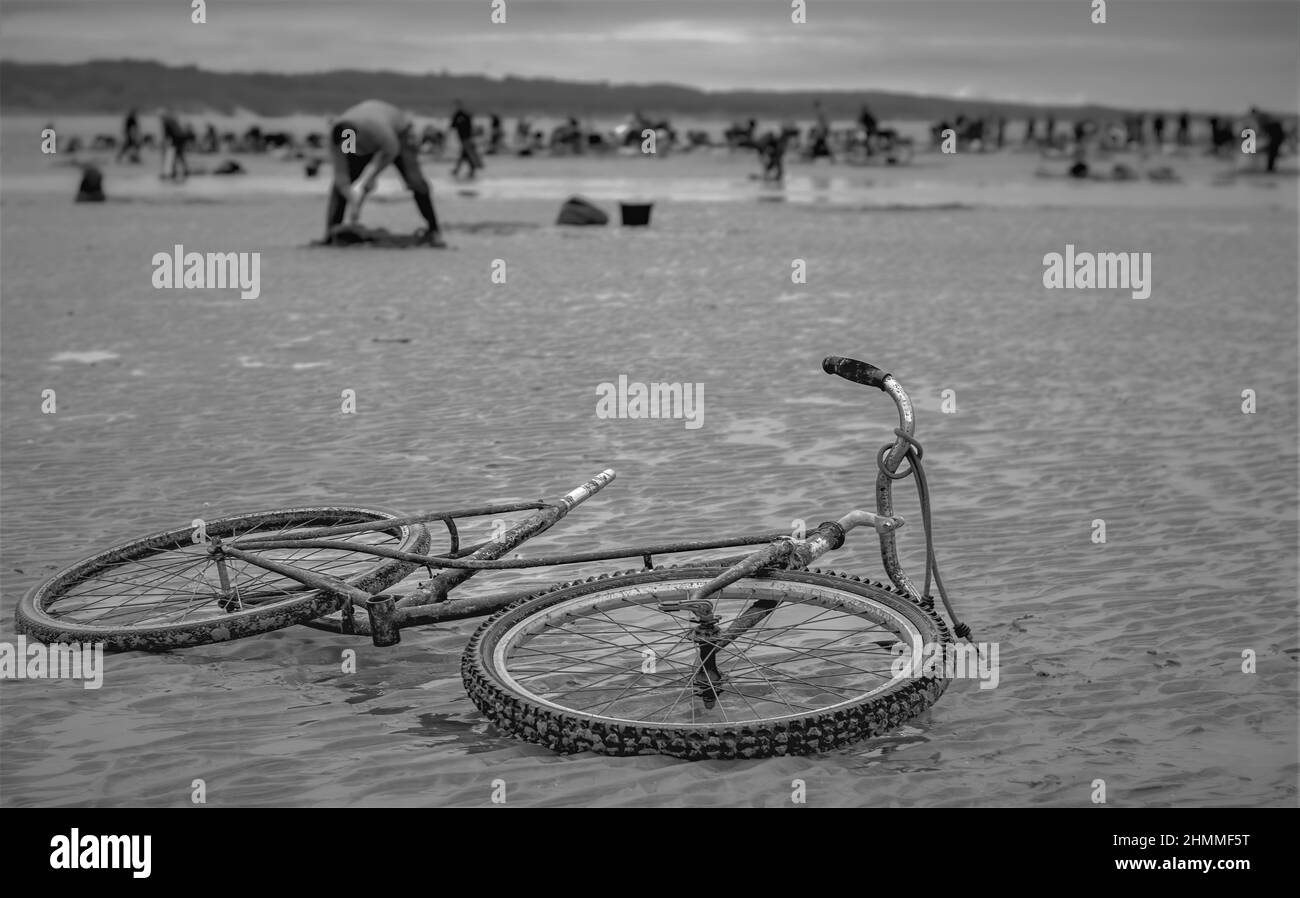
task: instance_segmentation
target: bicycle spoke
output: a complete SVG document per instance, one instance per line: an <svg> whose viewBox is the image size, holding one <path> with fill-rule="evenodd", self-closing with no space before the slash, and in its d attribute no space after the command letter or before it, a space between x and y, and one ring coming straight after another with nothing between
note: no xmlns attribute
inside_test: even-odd
<svg viewBox="0 0 1300 898"><path fill-rule="evenodd" d="M291 578L230 557L224 561L229 594L224 592L208 545L187 543L184 533L178 533L174 542L156 545L151 537L136 546L123 547L122 556L92 568L50 595L44 606L46 613L72 624L100 627L143 627L198 622L288 601L299 602L317 596L319 592ZM382 559L363 550L368 547L401 544L401 535L377 530L358 534L350 543L356 550L332 548L279 548L260 553L265 559L344 580L376 566ZM358 521L357 517L322 514L288 515L275 522L253 518L231 523L219 534L221 521L209 522L210 534L231 543L245 536L292 540L293 534L324 525Z"/></svg>
<svg viewBox="0 0 1300 898"><path fill-rule="evenodd" d="M893 680L892 666L901 632L880 623L894 621L841 601L819 603L817 595L758 583L728 587L710 596L716 636L702 635L701 624L682 611L660 608L666 601L684 598L688 588L656 588L626 597L596 598L559 609L540 626L510 645L509 675L551 703L597 717L644 720L664 724L718 721L725 724L810 713L874 691ZM738 624L755 601L773 601L772 609L751 625ZM700 650L704 640L717 640L715 658L721 675L711 673ZM619 661L652 651L655 671L634 669Z"/></svg>

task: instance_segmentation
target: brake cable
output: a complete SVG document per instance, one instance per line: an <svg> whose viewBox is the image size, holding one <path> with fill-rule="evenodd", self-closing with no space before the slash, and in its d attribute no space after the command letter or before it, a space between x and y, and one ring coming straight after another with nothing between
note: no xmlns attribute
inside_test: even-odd
<svg viewBox="0 0 1300 898"><path fill-rule="evenodd" d="M926 564L923 596L932 599L930 588L932 577L958 638L970 638L970 627L959 620L948 596L941 578L933 543L929 494L928 485L921 462L924 450L919 441L899 427L894 429L894 434L909 445L905 456L911 465L902 472L892 472L886 467L885 456L893 448L893 444L884 445L877 454L876 460L879 471L891 480L900 480L914 474L922 516L922 523L926 544Z"/></svg>

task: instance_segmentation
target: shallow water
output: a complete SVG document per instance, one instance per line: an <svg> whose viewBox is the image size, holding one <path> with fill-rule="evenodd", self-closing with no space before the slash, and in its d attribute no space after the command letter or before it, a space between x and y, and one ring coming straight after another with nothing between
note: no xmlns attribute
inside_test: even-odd
<svg viewBox="0 0 1300 898"><path fill-rule="evenodd" d="M317 199L243 197L238 203L72 206L64 197L20 192L3 200L1 639L12 640L16 599L53 570L103 545L204 515L325 500L418 508L561 493L608 464L620 479L524 552L788 527L794 517L816 522L871 503L871 457L895 425L885 397L820 373L822 355L856 355L892 371L914 396L935 504L937 545L950 593L979 640L1001 643L1001 684L991 691L958 681L933 709L896 734L819 757L691 764L664 758L558 757L493 732L461 691L458 657L475 621L407 632L387 651L299 627L223 646L109 657L103 689L46 681L3 681L0 799L6 806L188 804L192 779L206 779L209 804L486 805L495 779L506 780L510 804L786 805L797 777L819 805L1084 805L1101 777L1112 805L1297 803L1297 222L1290 194L1228 208L946 209L900 212L768 203L659 202L650 230L551 228L556 202L439 194L454 252L307 249L323 213ZM1072 243L1084 249L1152 252L1155 289L1145 301L1118 290L1062 292L1042 288L1042 256ZM150 256L177 243L201 251L261 251L261 298L243 301L231 292L152 289ZM705 424L597 418L595 386L623 374L631 380L705 383ZM877 550L859 538L824 566L881 576ZM370 223L406 230L415 220L406 203L375 204ZM901 532L905 564L916 570L923 544L917 526ZM358 674L340 673L342 649L358 652ZM41 390L57 391L58 413L40 414ZM791 284L791 260L807 261L808 284ZM340 414L342 390L356 390L357 414ZM1240 673L1242 650L1258 653L1258 673ZM1245 388L1258 394L1257 414L1240 412ZM506 260L507 284L491 283L493 260ZM941 391L955 390L957 413L940 412ZM1107 543L1090 541L1095 518L1106 520ZM474 221L538 226L475 230ZM910 495L899 510L918 520Z"/></svg>

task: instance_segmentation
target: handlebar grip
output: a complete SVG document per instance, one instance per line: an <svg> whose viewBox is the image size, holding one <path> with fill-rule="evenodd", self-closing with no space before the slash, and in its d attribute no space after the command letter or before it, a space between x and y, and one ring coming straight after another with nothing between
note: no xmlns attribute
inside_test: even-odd
<svg viewBox="0 0 1300 898"><path fill-rule="evenodd" d="M838 376L856 383L885 390L884 381L890 374L868 363L849 358L830 356L823 360L823 368L826 373Z"/></svg>

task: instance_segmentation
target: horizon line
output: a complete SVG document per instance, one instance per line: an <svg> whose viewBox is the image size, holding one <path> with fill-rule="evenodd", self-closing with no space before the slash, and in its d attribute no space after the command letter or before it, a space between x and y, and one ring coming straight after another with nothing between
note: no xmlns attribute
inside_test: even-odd
<svg viewBox="0 0 1300 898"><path fill-rule="evenodd" d="M1186 112L1192 115L1222 114L1224 110L1194 109L1188 106L1180 107L1122 106L1089 99L1079 102L1013 99L984 96L963 96L892 89L853 89L840 87L776 88L711 88L671 81L616 81L602 78L589 80L509 73L455 72L445 69L436 71L414 72L388 68L347 67L302 71L279 71L264 69L220 70L194 64L171 64L157 59L125 56L94 58L79 62L44 62L12 59L0 60L0 67L47 67L69 69L82 68L99 64L125 64L148 65L170 70L191 70L219 77L268 76L295 79L351 73L388 76L408 79L437 78L477 79L498 84L511 80L528 82L618 88L664 88L685 91L705 96L751 95L756 96L803 96L821 94L843 97L868 95L972 105L984 104L1042 109L1056 108L1074 110L1095 109L1135 112ZM1300 109L1286 109L1287 116L1300 115ZM89 110L83 114L95 114Z"/></svg>

